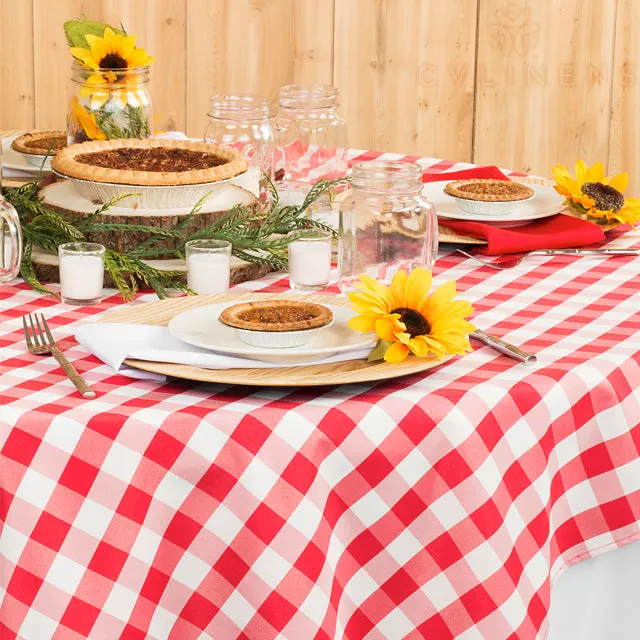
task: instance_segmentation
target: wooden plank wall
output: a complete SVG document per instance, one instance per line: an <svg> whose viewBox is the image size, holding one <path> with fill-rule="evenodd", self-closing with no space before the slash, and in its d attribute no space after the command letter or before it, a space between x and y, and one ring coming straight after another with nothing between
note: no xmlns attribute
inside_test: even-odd
<svg viewBox="0 0 640 640"><path fill-rule="evenodd" d="M571 165L579 156L590 162L604 161L611 173L626 170L631 174L631 189L640 195L640 163L634 162L640 138L640 50L633 35L640 26L637 0L349 0L51 0L0 0L0 129L64 126L70 62L61 22L84 14L103 21L124 24L156 58L152 72L152 88L158 128L183 130L194 136L203 134L210 95L219 92L253 92L275 97L279 86L292 82L333 83L341 90L341 110L348 123L350 146L488 163L546 175L556 161Z"/></svg>

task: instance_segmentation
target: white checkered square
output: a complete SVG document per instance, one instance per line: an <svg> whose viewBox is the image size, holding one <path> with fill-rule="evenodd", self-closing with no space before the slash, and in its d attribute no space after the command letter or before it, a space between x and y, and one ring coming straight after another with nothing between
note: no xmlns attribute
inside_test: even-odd
<svg viewBox="0 0 640 640"><path fill-rule="evenodd" d="M208 530L215 534L219 538L229 546L233 540L243 527L243 522L226 507L222 504L219 504L204 526Z"/></svg>
<svg viewBox="0 0 640 640"><path fill-rule="evenodd" d="M228 439L225 433L221 431L214 426L203 421L194 432L186 445L210 462L214 461Z"/></svg>
<svg viewBox="0 0 640 640"><path fill-rule="evenodd" d="M389 510L388 506L379 496L375 491L370 491L351 506L351 511L356 514L363 524L368 527L385 515Z"/></svg>
<svg viewBox="0 0 640 640"><path fill-rule="evenodd" d="M248 465L240 478L241 484L254 496L260 501L264 500L279 479L279 475L274 472L257 457L254 457Z"/></svg>
<svg viewBox="0 0 640 640"><path fill-rule="evenodd" d="M98 540L102 539L114 515L113 511L94 501L85 497L73 523L74 528L81 530L91 535Z"/></svg>
<svg viewBox="0 0 640 640"><path fill-rule="evenodd" d="M172 576L176 580L196 591L204 579L209 573L211 569L210 565L206 563L193 554L187 551L181 558L176 567Z"/></svg>
<svg viewBox="0 0 640 640"><path fill-rule="evenodd" d="M383 637L388 639L395 638L403 638L411 632L415 630L415 626L403 612L400 608L395 608L376 625L376 629L381 632Z"/></svg>
<svg viewBox="0 0 640 640"><path fill-rule="evenodd" d="M169 637L169 633L178 617L177 615L169 611L158 605L154 610L153 616L149 626L149 635L154 638L164 639Z"/></svg>
<svg viewBox="0 0 640 640"><path fill-rule="evenodd" d="M73 452L81 436L86 427L74 420L70 420L66 414L54 416L44 436L43 441L57 448L70 454Z"/></svg>
<svg viewBox="0 0 640 640"><path fill-rule="evenodd" d="M398 564L402 566L418 553L424 549L424 545L420 543L408 529L404 529L392 542L387 545L386 550L394 559Z"/></svg>
<svg viewBox="0 0 640 640"><path fill-rule="evenodd" d="M162 537L157 534L146 527L142 526L139 531L130 553L134 557L138 559L146 564L151 565L152 563L158 548L162 541Z"/></svg>
<svg viewBox="0 0 640 640"><path fill-rule="evenodd" d="M142 457L140 454L114 441L110 449L101 465L101 472L106 472L121 480L126 483L130 482L139 464Z"/></svg>
<svg viewBox="0 0 640 640"><path fill-rule="evenodd" d="M32 607L27 613L20 627L18 637L22 640L51 640L58 627L58 622L47 617Z"/></svg>
<svg viewBox="0 0 640 640"><path fill-rule="evenodd" d="M242 630L255 615L256 611L250 603L243 596L238 589L234 590L221 607L221 611L227 616Z"/></svg>
<svg viewBox="0 0 640 640"><path fill-rule="evenodd" d="M0 542L0 554L11 562L17 565L21 555L29 539L28 537L5 523L1 529Z"/></svg>
<svg viewBox="0 0 640 640"><path fill-rule="evenodd" d="M457 600L459 596L444 572L436 575L424 585L420 587L436 610L440 611Z"/></svg>
<svg viewBox="0 0 640 640"><path fill-rule="evenodd" d="M367 413L358 424L358 428L378 447L397 426L396 419L390 417L382 408L377 405L373 405Z"/></svg>
<svg viewBox="0 0 640 640"><path fill-rule="evenodd" d="M378 584L370 575L364 567L356 571L345 587L345 593L353 602L357 606L359 606L380 587Z"/></svg>
<svg viewBox="0 0 640 640"><path fill-rule="evenodd" d="M193 485L170 471L167 471L154 492L154 498L168 505L178 511L193 489Z"/></svg>
<svg viewBox="0 0 640 640"><path fill-rule="evenodd" d="M312 588L299 609L302 613L319 626L322 623L329 603L329 599L322 589L316 584Z"/></svg>
<svg viewBox="0 0 640 640"><path fill-rule="evenodd" d="M295 450L298 451L313 432L316 427L304 417L294 410L282 415L282 418L275 429L275 433L286 442Z"/></svg>
<svg viewBox="0 0 640 640"><path fill-rule="evenodd" d="M16 491L16 496L28 503L34 505L43 510L46 506L57 484L55 481L40 473L28 467Z"/></svg>
<svg viewBox="0 0 640 640"><path fill-rule="evenodd" d="M58 553L55 557L50 567L45 580L51 584L70 594L74 594L80 582L86 571L86 568L80 564Z"/></svg>
<svg viewBox="0 0 640 640"><path fill-rule="evenodd" d="M267 546L262 554L256 560L252 566L252 571L268 584L272 589L276 589L281 580L286 576L292 566L277 553Z"/></svg>
<svg viewBox="0 0 640 640"><path fill-rule="evenodd" d="M106 601L103 606L103 611L124 622L128 621L131 614L139 597L138 594L116 582L113 587Z"/></svg>

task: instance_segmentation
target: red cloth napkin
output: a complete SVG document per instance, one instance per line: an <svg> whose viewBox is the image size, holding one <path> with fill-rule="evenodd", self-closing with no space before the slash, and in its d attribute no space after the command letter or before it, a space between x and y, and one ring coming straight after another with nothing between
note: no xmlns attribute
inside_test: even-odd
<svg viewBox="0 0 640 640"><path fill-rule="evenodd" d="M488 255L497 255L526 252L541 249L556 249L581 247L605 241L604 230L598 225L589 221L562 214L549 217L518 226L506 228L474 221L439 220L439 224L456 232L486 241L487 246L477 250L481 253ZM488 166L448 173L423 173L423 182L445 181L478 178L508 179L496 166Z"/></svg>

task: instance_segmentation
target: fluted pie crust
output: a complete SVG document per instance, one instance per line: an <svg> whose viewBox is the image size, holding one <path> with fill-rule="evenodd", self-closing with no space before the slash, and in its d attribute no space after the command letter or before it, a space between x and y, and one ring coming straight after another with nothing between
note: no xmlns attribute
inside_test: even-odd
<svg viewBox="0 0 640 640"><path fill-rule="evenodd" d="M135 139L117 139L104 141L91 141L72 145L60 151L52 161L51 166L54 171L66 177L104 183L122 184L136 186L171 186L210 183L233 178L247 170L247 162L238 152L206 143L181 140Z"/></svg>
<svg viewBox="0 0 640 640"><path fill-rule="evenodd" d="M533 197L535 193L533 189L523 184L507 180L481 179L469 179L451 182L447 184L444 190L446 193L455 197L470 200L484 202L504 202L525 200Z"/></svg>
<svg viewBox="0 0 640 640"><path fill-rule="evenodd" d="M60 130L43 130L41 131L30 131L16 138L11 145L12 149L20 153L30 155L40 155L44 156L49 153L52 157L58 150L66 146L67 142L67 137L65 132Z"/></svg>
<svg viewBox="0 0 640 640"><path fill-rule="evenodd" d="M235 328L248 330L281 332L286 331L296 331L314 329L330 324L333 318L331 310L325 306L314 303L291 300L273 300L235 304L227 308L220 314L219 319L222 323Z"/></svg>

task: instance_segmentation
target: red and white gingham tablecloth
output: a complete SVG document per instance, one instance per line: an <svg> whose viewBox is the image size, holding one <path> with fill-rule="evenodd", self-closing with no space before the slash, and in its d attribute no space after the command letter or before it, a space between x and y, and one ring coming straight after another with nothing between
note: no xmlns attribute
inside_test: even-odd
<svg viewBox="0 0 640 640"><path fill-rule="evenodd" d="M424 374L374 384L302 389L265 389L134 380L115 374L71 339L77 326L120 303L114 294L97 307L73 308L39 296L22 283L0 286L0 639L9 640L272 639L529 639L545 637L551 582L567 564L630 541L640 533L640 258L535 257L513 270L495 272L449 252L438 260L436 282L454 278L476 308L476 324L538 354L538 366L529 369L485 347ZM82 400L54 360L27 354L20 317L35 310L44 312L70 358L99 394L95 400ZM289 285L280 275L238 288L280 292ZM640 246L640 234L617 235L611 247ZM420 159L437 171L462 168L451 163Z"/></svg>

